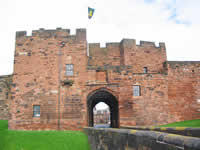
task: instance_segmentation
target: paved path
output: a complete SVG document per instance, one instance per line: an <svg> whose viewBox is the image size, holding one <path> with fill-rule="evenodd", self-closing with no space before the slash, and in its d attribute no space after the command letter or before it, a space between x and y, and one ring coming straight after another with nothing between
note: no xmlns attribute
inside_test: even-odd
<svg viewBox="0 0 200 150"><path fill-rule="evenodd" d="M108 124L98 124L93 126L95 127L93 128L110 128L110 125Z"/></svg>

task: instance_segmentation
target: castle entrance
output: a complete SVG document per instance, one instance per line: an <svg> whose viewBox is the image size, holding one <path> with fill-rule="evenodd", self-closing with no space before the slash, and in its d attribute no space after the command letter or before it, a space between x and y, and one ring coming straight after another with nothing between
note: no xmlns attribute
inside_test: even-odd
<svg viewBox="0 0 200 150"><path fill-rule="evenodd" d="M105 89L100 89L98 90L93 92L89 94L87 98L88 114L88 126L93 127L94 125L94 116L93 109L97 103L98 104L99 102L103 102L109 106L110 110L110 127L114 128L118 128L119 126L119 110L117 98L114 96L109 92Z"/></svg>

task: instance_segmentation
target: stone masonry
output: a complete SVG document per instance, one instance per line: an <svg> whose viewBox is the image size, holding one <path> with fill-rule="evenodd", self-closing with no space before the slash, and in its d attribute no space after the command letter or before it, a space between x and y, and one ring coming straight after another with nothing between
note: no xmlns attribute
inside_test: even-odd
<svg viewBox="0 0 200 150"><path fill-rule="evenodd" d="M9 107L10 91L10 89L12 81L12 76L10 75L6 76L0 76L0 120L8 120L9 118L9 109L8 111Z"/></svg>
<svg viewBox="0 0 200 150"><path fill-rule="evenodd" d="M118 43L107 43L105 48L101 48L99 43L88 44L86 38L86 29L76 29L76 35L70 35L70 30L58 28L55 30L46 30L42 29L33 31L31 36L27 36L25 31L16 32L16 44L14 64L13 82L11 89L10 111L11 117L9 121L9 129L26 130L80 130L85 126L89 125L89 111L88 103L90 95L101 90L105 91L117 100L116 104L118 111L111 107L111 114L116 113L118 117L117 122L117 126L146 125L158 125L176 121L180 121L200 118L200 62L173 62L167 61L165 44L160 42L157 48L153 42L141 41L139 45L136 45L136 41L132 39L124 39ZM103 95L99 95L99 100L107 103L112 104L108 94L107 99ZM40 117L33 116L34 106L40 106ZM134 96L133 87L136 85L140 87L139 96ZM73 65L72 71L73 75L67 75L66 68L69 64Z"/></svg>

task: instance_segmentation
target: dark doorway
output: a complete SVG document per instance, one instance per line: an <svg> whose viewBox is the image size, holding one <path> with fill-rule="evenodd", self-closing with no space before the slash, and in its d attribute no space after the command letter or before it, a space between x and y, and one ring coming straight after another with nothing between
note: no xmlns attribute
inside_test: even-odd
<svg viewBox="0 0 200 150"><path fill-rule="evenodd" d="M89 94L87 98L88 112L88 126L93 127L94 125L94 118L93 109L97 103L102 102L103 102L109 106L110 110L110 126L113 128L118 128L119 126L119 119L118 102L115 96L114 96L109 92L105 89L100 89L98 90L93 92Z"/></svg>

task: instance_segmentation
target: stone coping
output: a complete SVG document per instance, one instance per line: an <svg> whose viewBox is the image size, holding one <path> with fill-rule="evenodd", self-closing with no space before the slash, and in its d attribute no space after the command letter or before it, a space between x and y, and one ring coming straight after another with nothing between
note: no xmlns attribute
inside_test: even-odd
<svg viewBox="0 0 200 150"><path fill-rule="evenodd" d="M126 129L133 129L140 130L153 131L157 131L161 132L170 133L182 135L186 136L199 137L200 137L200 128L186 127L161 127L149 126L151 127L145 126L122 126L119 128Z"/></svg>
<svg viewBox="0 0 200 150"><path fill-rule="evenodd" d="M185 136L178 135L174 134L170 134L154 131L143 131L139 130L123 129L103 128L95 128L87 127L89 128L84 128L84 130L89 137L94 136L96 137L99 136L106 139L103 141L107 141L108 139L113 141L115 136L113 135L117 135L117 139L122 138L124 138L120 140L124 141L125 145L127 145L131 148L137 148L139 144L140 145L141 145L149 147L156 147L156 145L160 145L160 144L165 146L165 148L169 146L169 147L171 150L178 149L199 150L200 148L200 138ZM170 147L175 147L171 149Z"/></svg>

